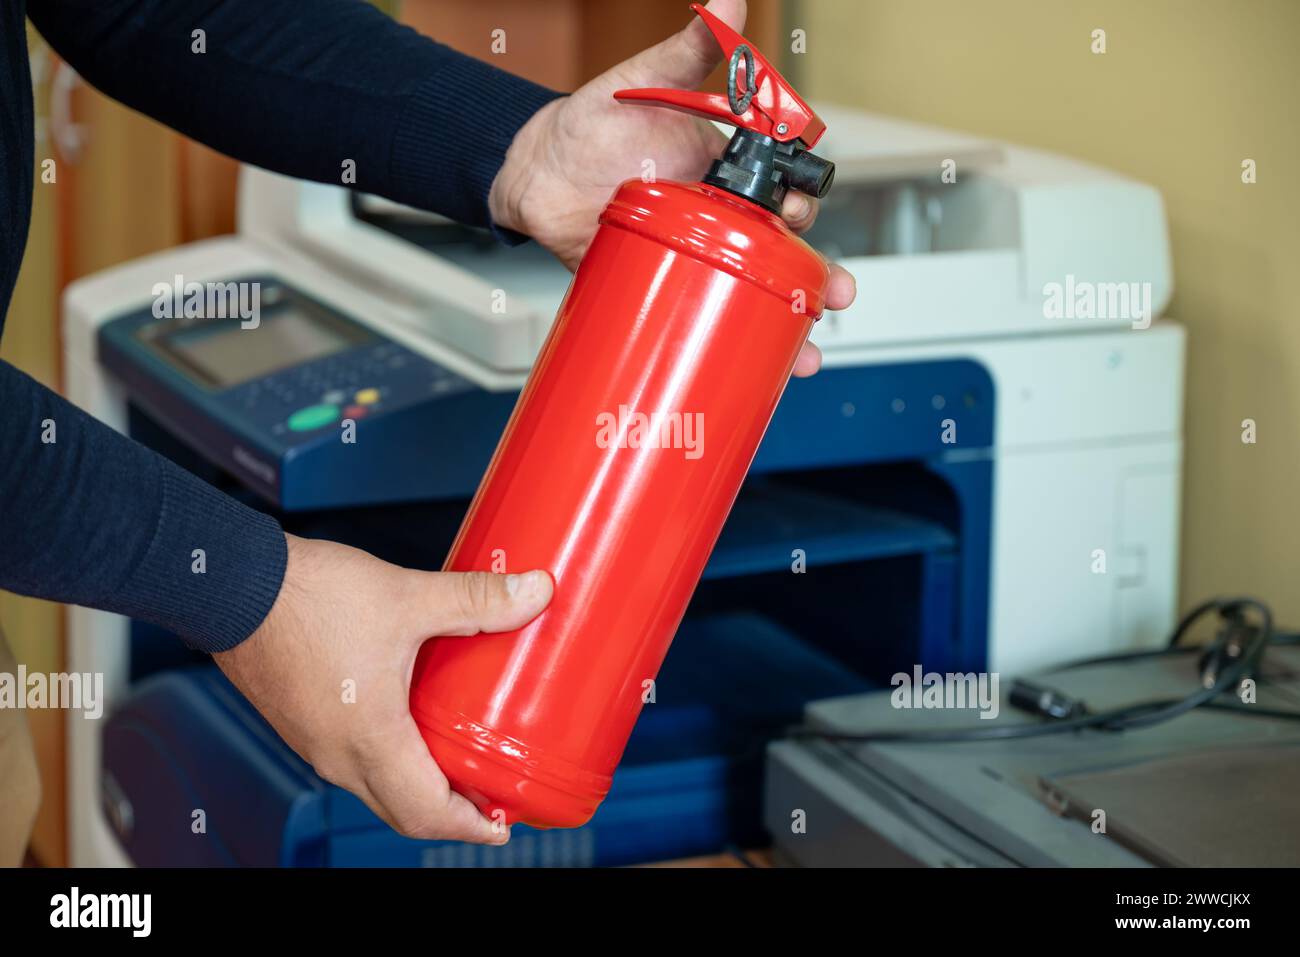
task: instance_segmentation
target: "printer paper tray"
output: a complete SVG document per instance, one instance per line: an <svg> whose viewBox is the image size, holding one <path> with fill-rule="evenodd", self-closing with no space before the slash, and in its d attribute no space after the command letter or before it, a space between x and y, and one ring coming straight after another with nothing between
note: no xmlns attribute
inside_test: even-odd
<svg viewBox="0 0 1300 957"><path fill-rule="evenodd" d="M892 509L863 505L840 496L789 487L773 480L751 479L742 490L704 573L705 580L728 578L790 569L793 551L801 550L810 565L827 565L956 550L956 537L939 523Z"/></svg>

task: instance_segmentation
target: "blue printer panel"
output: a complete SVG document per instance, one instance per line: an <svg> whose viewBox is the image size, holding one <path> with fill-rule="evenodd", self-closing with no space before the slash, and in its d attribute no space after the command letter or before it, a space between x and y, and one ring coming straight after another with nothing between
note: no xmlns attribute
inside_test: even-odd
<svg viewBox="0 0 1300 957"><path fill-rule="evenodd" d="M201 307L184 316L181 298L159 318L153 305L106 322L99 334L100 361L124 384L133 400L213 463L231 473L274 505L287 511L437 497L442 483L452 495L479 476L457 476L434 451L468 442L475 461L489 454L496 436L478 440L457 423L471 415L505 418L514 396L491 395L459 376L275 278L252 276L228 281L257 291L242 297L260 303L255 316L232 308L210 317ZM442 423L447 436L429 433L429 422Z"/></svg>
<svg viewBox="0 0 1300 957"><path fill-rule="evenodd" d="M260 287L262 307L256 328L242 328L240 318L156 318L150 306L107 322L99 333L100 362L123 383L131 400L172 435L284 512L469 498L479 481L517 398L516 392L489 392L271 276L243 278L242 282ZM993 385L986 370L968 359L833 368L790 383L751 469L755 474L917 459L939 461L956 451L987 450L993 439Z"/></svg>
<svg viewBox="0 0 1300 957"><path fill-rule="evenodd" d="M230 388L223 396L270 445L285 453L319 440L326 428L334 438L347 418L356 422L441 395L449 395L472 387L465 380L396 344L383 340L355 344L342 353L304 363Z"/></svg>

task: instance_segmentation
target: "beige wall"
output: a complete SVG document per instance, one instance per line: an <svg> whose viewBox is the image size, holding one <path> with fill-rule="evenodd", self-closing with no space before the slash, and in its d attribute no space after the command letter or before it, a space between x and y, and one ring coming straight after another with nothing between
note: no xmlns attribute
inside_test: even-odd
<svg viewBox="0 0 1300 957"><path fill-rule="evenodd" d="M1083 157L1159 187L1167 202L1175 272L1175 296L1168 312L1189 330L1181 606L1215 593L1250 591L1272 602L1282 621L1300 626L1300 281L1300 182L1294 166L1300 151L1300 2L1291 0L806 0L790 9L790 24L807 29L808 53L798 68L809 101L835 101ZM1240 423L1250 417L1258 423L1258 444L1242 444ZM1241 162L1249 157L1259 164L1256 185L1241 183ZM1089 52L1094 28L1106 30L1106 54Z"/></svg>

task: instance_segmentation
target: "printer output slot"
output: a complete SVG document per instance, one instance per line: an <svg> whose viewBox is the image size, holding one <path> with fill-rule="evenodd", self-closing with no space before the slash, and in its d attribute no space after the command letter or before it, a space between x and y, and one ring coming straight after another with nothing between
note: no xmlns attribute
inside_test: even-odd
<svg viewBox="0 0 1300 957"><path fill-rule="evenodd" d="M756 614L809 648L828 656L851 674L876 685L888 685L889 677L918 663L939 668L959 658L957 621L961 579L960 509L943 479L915 462L752 477L743 490L686 617ZM685 627L679 640L691 640Z"/></svg>
<svg viewBox="0 0 1300 957"><path fill-rule="evenodd" d="M1015 250L1019 242L1019 224L1012 195L1001 182L977 176L963 177L946 184L936 175L925 178L886 182L840 183L822 202L818 218L805 237L818 250L834 260L879 256L903 256L972 251Z"/></svg>

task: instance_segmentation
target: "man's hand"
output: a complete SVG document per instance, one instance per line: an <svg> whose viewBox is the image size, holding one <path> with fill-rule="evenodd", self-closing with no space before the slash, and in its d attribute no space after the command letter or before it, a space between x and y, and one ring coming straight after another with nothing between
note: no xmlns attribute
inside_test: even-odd
<svg viewBox="0 0 1300 957"><path fill-rule="evenodd" d="M620 183L641 175L643 160L653 160L658 180L698 181L726 145L726 138L710 123L675 111L617 103L611 95L618 89L649 87L695 89L721 61L721 50L703 23L696 17L684 30L602 74L573 93L542 108L520 129L492 186L489 203L495 223L529 235L551 251L571 269L575 269L596 231L598 216ZM791 190L781 213L792 229L799 233L810 227L817 214L817 200ZM832 266L826 304L829 309L847 309L855 295L854 280L842 267ZM737 31L743 31L746 9L744 0L712 0L707 8ZM797 376L812 375L820 366L820 351L807 342L794 368Z"/></svg>
<svg viewBox="0 0 1300 957"><path fill-rule="evenodd" d="M545 571L516 575L429 573L398 568L359 550L330 542L288 537L288 566L279 596L259 630L235 648L214 657L227 676L271 723L282 738L324 778L358 795L393 828L409 837L504 844L510 835L481 814L468 799L453 792L431 756L408 710L410 682L417 651L429 636L511 631L531 621L550 601L553 585Z"/></svg>

